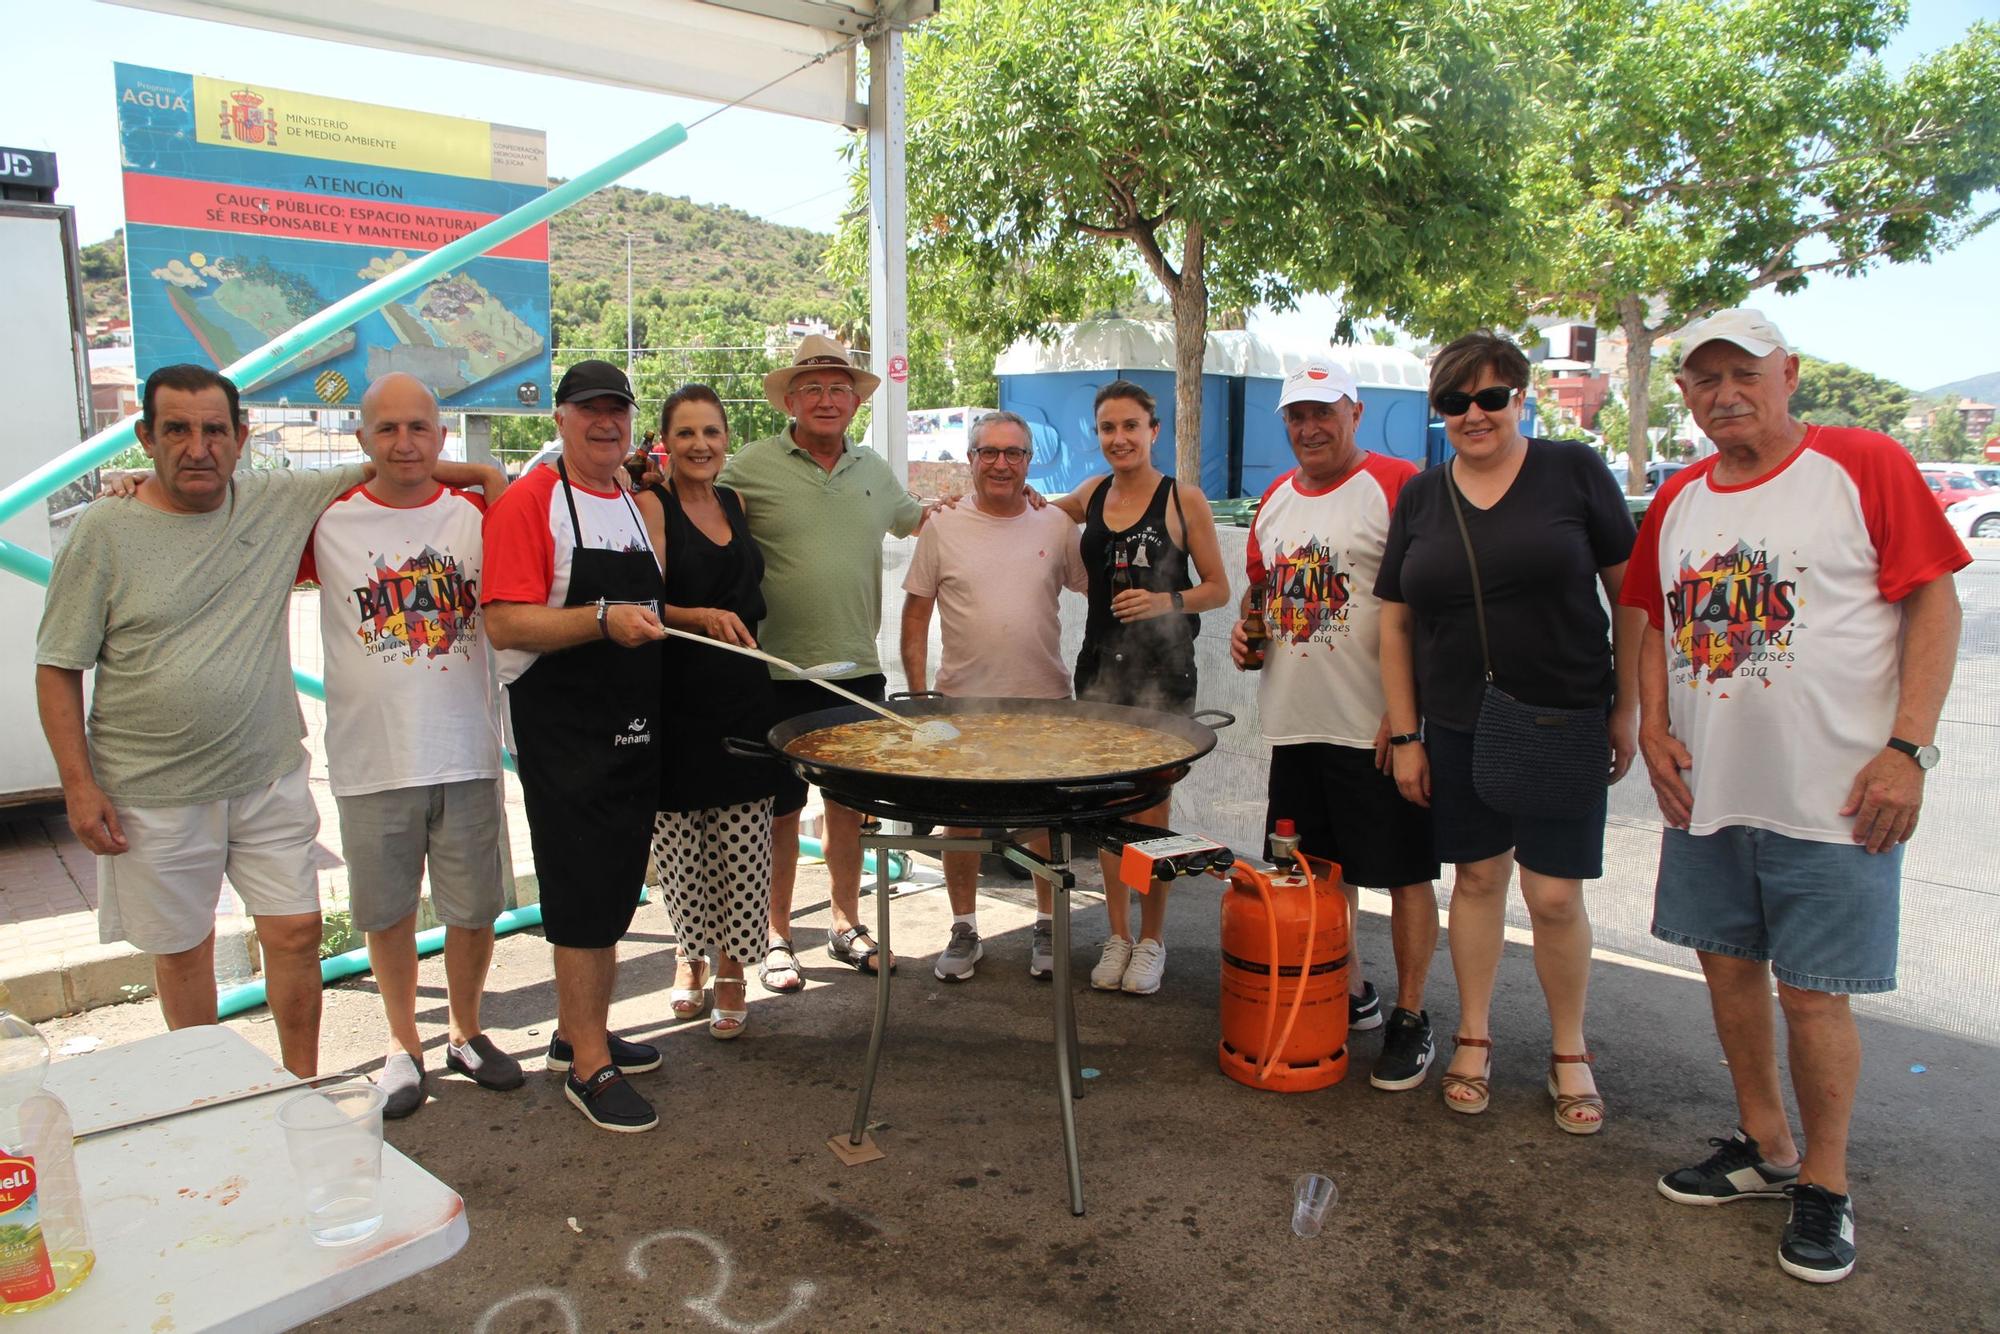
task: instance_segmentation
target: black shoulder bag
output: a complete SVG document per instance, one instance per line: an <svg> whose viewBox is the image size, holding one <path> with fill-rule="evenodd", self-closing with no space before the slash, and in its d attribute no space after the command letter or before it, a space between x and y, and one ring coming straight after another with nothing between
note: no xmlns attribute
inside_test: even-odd
<svg viewBox="0 0 2000 1334"><path fill-rule="evenodd" d="M1491 808L1511 815L1564 817L1585 814L1601 800L1609 779L1611 748L1605 710L1541 707L1517 699L1496 687L1478 566L1451 465L1446 465L1447 490L1467 556L1481 646L1485 687L1474 731L1473 780L1476 793Z"/></svg>

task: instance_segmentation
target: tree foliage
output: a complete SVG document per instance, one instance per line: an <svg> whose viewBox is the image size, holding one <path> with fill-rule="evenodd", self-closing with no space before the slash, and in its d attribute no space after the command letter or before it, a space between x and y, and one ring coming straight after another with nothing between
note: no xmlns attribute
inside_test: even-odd
<svg viewBox="0 0 2000 1334"><path fill-rule="evenodd" d="M1393 6L1353 0L996 0L948 8L908 42L908 151L913 289L935 293L935 310L952 325L1009 341L1106 304L1143 272L1166 291L1176 327L1178 470L1199 475L1199 369L1211 310L1288 304L1303 290L1341 290L1351 314L1403 314L1414 280L1443 283L1457 266L1475 261L1506 203L1491 153L1508 138L1508 81L1493 45L1516 9L1499 1L1408 0Z"/></svg>
<svg viewBox="0 0 2000 1334"><path fill-rule="evenodd" d="M1643 404L1651 346L1660 336L1764 288L1793 293L1818 273L1857 274L1878 260L1918 261L1955 245L1994 220L1987 191L2000 181L2000 25L1975 23L1962 40L1891 76L1876 54L1906 20L1903 0L1553 0L1522 33L1535 52L1539 81L1515 184L1525 222L1513 263L1431 292L1433 317L1520 319L1534 313L1580 313L1625 333L1632 397ZM1645 473L1646 437L1636 424L1629 437L1633 483Z"/></svg>
<svg viewBox="0 0 2000 1334"><path fill-rule="evenodd" d="M1792 413L1807 422L1835 426L1854 426L1891 434L1899 428L1909 407L1910 393L1903 386L1845 363L1828 361L1802 354L1798 388L1792 400Z"/></svg>
<svg viewBox="0 0 2000 1334"><path fill-rule="evenodd" d="M1959 410L1962 399L1955 395L1947 395L1935 408L1919 440L1919 452L1923 458L1945 461L1957 461L1975 456L1975 444L1968 436Z"/></svg>

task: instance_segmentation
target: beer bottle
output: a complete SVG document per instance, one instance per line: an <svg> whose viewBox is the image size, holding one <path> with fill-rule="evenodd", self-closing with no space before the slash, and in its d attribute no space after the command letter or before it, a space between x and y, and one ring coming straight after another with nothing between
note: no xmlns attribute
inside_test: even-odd
<svg viewBox="0 0 2000 1334"><path fill-rule="evenodd" d="M1115 550L1110 583L1111 594L1114 598L1120 593L1135 588L1135 583L1130 558L1129 548L1121 542Z"/></svg>
<svg viewBox="0 0 2000 1334"><path fill-rule="evenodd" d="M1244 628L1247 647L1244 663L1245 671L1260 671L1263 667L1269 634L1264 614L1265 589L1260 585L1251 590L1249 608L1244 619Z"/></svg>

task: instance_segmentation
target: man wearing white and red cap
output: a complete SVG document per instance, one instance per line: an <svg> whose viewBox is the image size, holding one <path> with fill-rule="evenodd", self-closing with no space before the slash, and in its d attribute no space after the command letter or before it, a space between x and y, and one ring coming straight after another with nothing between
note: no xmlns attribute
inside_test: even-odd
<svg viewBox="0 0 2000 1334"><path fill-rule="evenodd" d="M902 538L916 531L928 511L873 449L847 443L846 432L860 405L880 384L879 377L854 367L844 346L816 333L801 341L792 364L765 375L764 395L793 421L783 433L747 444L730 459L718 479L741 497L750 529L766 561L762 592L769 612L759 631L763 649L804 666L837 661L855 664L838 681L855 693L880 701L887 687L876 645L881 620L882 544L888 533ZM770 992L795 992L804 986L790 942L790 917L806 784L787 772L774 807L770 942L759 979ZM859 921L859 814L830 801L825 807L825 852L831 887L830 957L870 973L880 964L877 946ZM793 680L773 668L778 720L838 706L837 698L809 681Z"/></svg>
<svg viewBox="0 0 2000 1334"><path fill-rule="evenodd" d="M1855 1265L1855 1220L1845 1154L1861 1054L1848 997L1894 989L1902 847L1915 830L1957 647L1961 613L1952 576L1971 559L1940 513L1909 455L1894 439L1861 429L1805 425L1788 412L1800 364L1776 326L1752 309L1728 309L1689 328L1677 383L1697 423L1719 451L1667 481L1649 507L1619 599L1641 645L1641 746L1665 823L1652 933L1698 951L1739 1108L1739 1127L1705 1161L1665 1174L1658 1188L1671 1201L1701 1205L1784 1195L1792 1205L1778 1248L1781 1269L1808 1282L1841 1280ZM1803 1154L1785 1116L1770 991L1774 973L1804 1136Z"/></svg>
<svg viewBox="0 0 2000 1334"><path fill-rule="evenodd" d="M1428 811L1404 799L1387 770L1390 740L1379 668L1380 606L1374 590L1392 513L1403 484L1418 472L1412 463L1360 449L1355 434L1364 411L1351 373L1327 359L1310 361L1285 379L1278 405L1298 466L1265 491L1248 540L1246 610L1259 598L1268 638L1262 649L1259 710L1264 736L1273 746L1268 784L1267 832L1282 818L1295 823L1304 852L1339 864L1352 919L1360 885L1390 892L1392 937L1398 972L1397 997L1370 1080L1376 1088L1399 1092L1423 1083L1435 1049L1422 994L1439 933L1434 882L1438 872ZM1376 989L1363 981L1356 947L1350 969L1350 1028L1367 1029L1384 1025ZM1255 652L1240 619L1231 635L1231 656L1240 668L1256 668Z"/></svg>

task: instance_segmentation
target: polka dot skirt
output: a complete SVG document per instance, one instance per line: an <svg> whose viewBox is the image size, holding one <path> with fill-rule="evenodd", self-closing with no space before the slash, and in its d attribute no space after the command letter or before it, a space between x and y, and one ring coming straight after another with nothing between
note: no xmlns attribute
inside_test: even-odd
<svg viewBox="0 0 2000 1334"><path fill-rule="evenodd" d="M648 881L662 888L683 957L727 958L747 965L762 960L767 942L771 864L772 800L767 798L753 802L686 812L659 812L656 816Z"/></svg>

